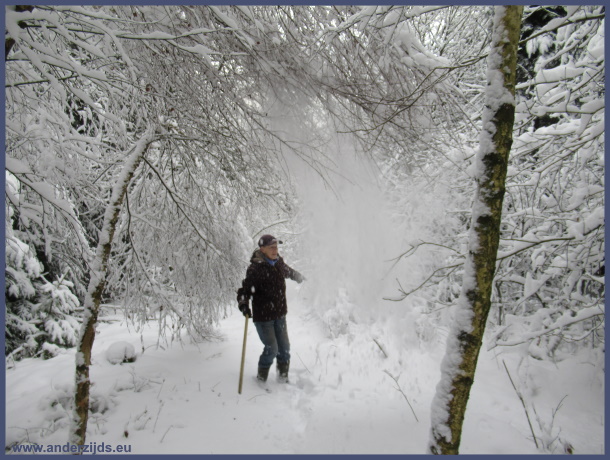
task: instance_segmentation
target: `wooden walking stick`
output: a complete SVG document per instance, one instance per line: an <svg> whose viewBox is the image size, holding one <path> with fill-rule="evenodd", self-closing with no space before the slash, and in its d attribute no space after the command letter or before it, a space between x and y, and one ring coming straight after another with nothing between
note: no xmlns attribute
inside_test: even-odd
<svg viewBox="0 0 610 460"><path fill-rule="evenodd" d="M245 357L246 346L247 334L249 315L245 314L245 326L243 344L241 361L239 381L238 392L240 395L242 391L243 376Z"/></svg>

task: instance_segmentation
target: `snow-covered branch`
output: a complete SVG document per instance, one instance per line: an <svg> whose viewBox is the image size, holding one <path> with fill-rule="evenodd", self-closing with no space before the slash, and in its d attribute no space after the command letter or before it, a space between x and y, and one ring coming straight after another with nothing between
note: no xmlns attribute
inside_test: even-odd
<svg viewBox="0 0 610 460"><path fill-rule="evenodd" d="M590 307L581 309L577 311L569 309L565 311L553 322L545 326L541 329L526 332L521 334L519 338L513 339L499 339L505 333L507 328L503 328L495 336L493 340L489 343L488 349L492 349L499 346L515 346L523 344L546 335L553 334L559 331L563 331L576 324L585 321L591 320L597 317L605 319L605 307L602 305L597 305Z"/></svg>

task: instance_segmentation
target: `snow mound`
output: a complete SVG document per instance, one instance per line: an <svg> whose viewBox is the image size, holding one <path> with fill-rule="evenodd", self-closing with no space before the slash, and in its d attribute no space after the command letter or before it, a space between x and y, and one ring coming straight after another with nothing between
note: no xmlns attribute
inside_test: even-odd
<svg viewBox="0 0 610 460"><path fill-rule="evenodd" d="M136 354L134 346L128 342L124 341L114 342L107 350L106 353L106 359L112 364L120 364L126 362L134 362L136 358Z"/></svg>

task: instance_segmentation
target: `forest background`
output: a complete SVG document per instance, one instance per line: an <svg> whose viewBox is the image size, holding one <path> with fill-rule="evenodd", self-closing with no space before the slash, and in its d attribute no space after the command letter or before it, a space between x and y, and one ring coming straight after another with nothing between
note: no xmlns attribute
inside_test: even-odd
<svg viewBox="0 0 610 460"><path fill-rule="evenodd" d="M287 242L284 253L300 267L315 288L311 310L340 335L351 322L372 323L371 306L395 316L396 322L415 321L403 346L444 343L461 290L478 168L476 158L485 107L486 63L492 40L493 7L481 6L121 6L7 6L5 46L6 155L5 254L5 350L7 369L28 358L51 358L67 347L80 347L75 372L88 382L87 341L91 347L100 304L119 303L129 323L140 329L154 316L163 340L205 340L218 336L217 324L234 308L235 294L257 237L269 231ZM604 6L525 6L518 49L513 143L508 166L500 238L485 345L521 355L522 363L557 362L583 352L594 367L604 370L604 198L604 113L605 109ZM356 306L349 312L339 300L348 297Z"/></svg>

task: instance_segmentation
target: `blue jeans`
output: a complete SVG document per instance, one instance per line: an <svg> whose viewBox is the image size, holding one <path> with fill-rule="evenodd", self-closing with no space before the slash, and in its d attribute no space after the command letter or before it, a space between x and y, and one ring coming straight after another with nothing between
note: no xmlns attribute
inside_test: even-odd
<svg viewBox="0 0 610 460"><path fill-rule="evenodd" d="M276 356L278 363L288 363L290 360L290 346L287 329L286 316L276 320L261 322L255 322L254 324L257 330L259 337L264 345L264 349L259 359L258 367L262 368L270 368Z"/></svg>

